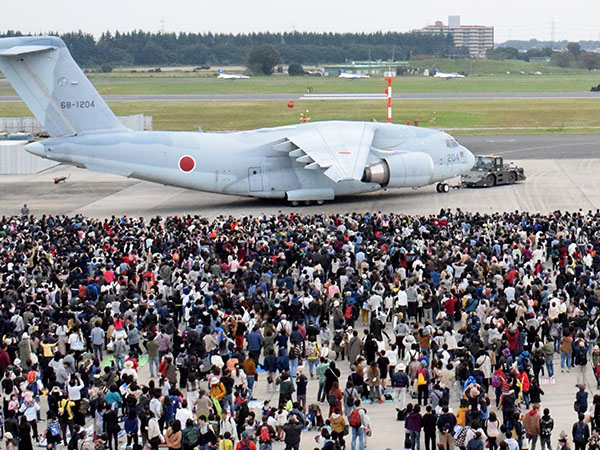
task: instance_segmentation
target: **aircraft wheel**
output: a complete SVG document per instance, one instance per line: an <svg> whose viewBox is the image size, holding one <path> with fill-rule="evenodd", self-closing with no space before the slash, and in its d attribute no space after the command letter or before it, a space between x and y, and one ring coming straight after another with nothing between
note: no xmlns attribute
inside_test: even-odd
<svg viewBox="0 0 600 450"><path fill-rule="evenodd" d="M311 205L311 201L307 200L303 203L307 206L310 206Z"/></svg>
<svg viewBox="0 0 600 450"><path fill-rule="evenodd" d="M291 206L295 207L299 206L299 201L291 201Z"/></svg>
<svg viewBox="0 0 600 450"><path fill-rule="evenodd" d="M442 183L441 186L441 192L446 193L448 193L450 189L450 186L446 183Z"/></svg>
<svg viewBox="0 0 600 450"><path fill-rule="evenodd" d="M316 201L317 205L322 205L324 204L324 200L320 200Z"/></svg>
<svg viewBox="0 0 600 450"><path fill-rule="evenodd" d="M439 193L443 192L442 191L442 183L438 183L436 186L436 191Z"/></svg>

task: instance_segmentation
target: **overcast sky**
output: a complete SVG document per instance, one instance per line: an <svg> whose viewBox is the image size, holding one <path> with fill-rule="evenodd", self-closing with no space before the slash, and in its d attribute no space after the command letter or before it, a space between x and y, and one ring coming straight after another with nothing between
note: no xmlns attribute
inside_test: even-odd
<svg viewBox="0 0 600 450"><path fill-rule="evenodd" d="M440 20L447 24L447 15L460 15L463 25L490 25L495 27L495 41L499 43L511 39L531 39L550 40L553 32L556 40L600 40L600 25L595 24L600 16L600 1L518 0L493 1L485 0L387 0L219 0L42 0L2 1L2 12L0 16L0 31L15 30L33 33L44 33L50 31L66 32L81 30L98 36L104 31L126 31L140 29L148 31L245 33L255 31L330 31L337 32L410 31Z"/></svg>

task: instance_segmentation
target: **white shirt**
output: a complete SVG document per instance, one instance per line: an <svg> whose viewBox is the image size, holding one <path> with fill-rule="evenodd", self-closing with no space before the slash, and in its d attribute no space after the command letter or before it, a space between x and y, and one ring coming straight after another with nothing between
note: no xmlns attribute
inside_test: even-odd
<svg viewBox="0 0 600 450"><path fill-rule="evenodd" d="M192 413L188 408L184 408L182 407L177 410L175 417L176 420L179 420L183 427L186 423L187 419L193 419L193 417Z"/></svg>
<svg viewBox="0 0 600 450"><path fill-rule="evenodd" d="M396 297L396 302L397 306L407 306L408 304L407 296L406 291L402 290L399 290Z"/></svg>
<svg viewBox="0 0 600 450"><path fill-rule="evenodd" d="M74 386L68 385L67 389L68 393L70 399L74 401L79 400L81 400L81 394L80 390L84 388L84 384L82 382L79 384Z"/></svg>

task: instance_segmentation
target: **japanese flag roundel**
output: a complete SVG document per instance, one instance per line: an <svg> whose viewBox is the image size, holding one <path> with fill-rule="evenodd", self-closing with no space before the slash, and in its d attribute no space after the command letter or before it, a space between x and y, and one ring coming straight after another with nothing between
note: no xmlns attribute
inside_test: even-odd
<svg viewBox="0 0 600 450"><path fill-rule="evenodd" d="M196 165L194 158L188 155L187 155L180 157L179 163L179 167L181 171L185 172L189 172L193 171Z"/></svg>

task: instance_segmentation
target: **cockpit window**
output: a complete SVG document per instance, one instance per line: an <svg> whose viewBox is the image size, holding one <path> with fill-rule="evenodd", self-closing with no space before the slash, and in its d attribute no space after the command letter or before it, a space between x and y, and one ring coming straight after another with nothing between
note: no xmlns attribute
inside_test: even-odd
<svg viewBox="0 0 600 450"><path fill-rule="evenodd" d="M453 148L458 147L459 144L457 143L455 139L454 139L451 138L446 140L446 146L449 148Z"/></svg>

